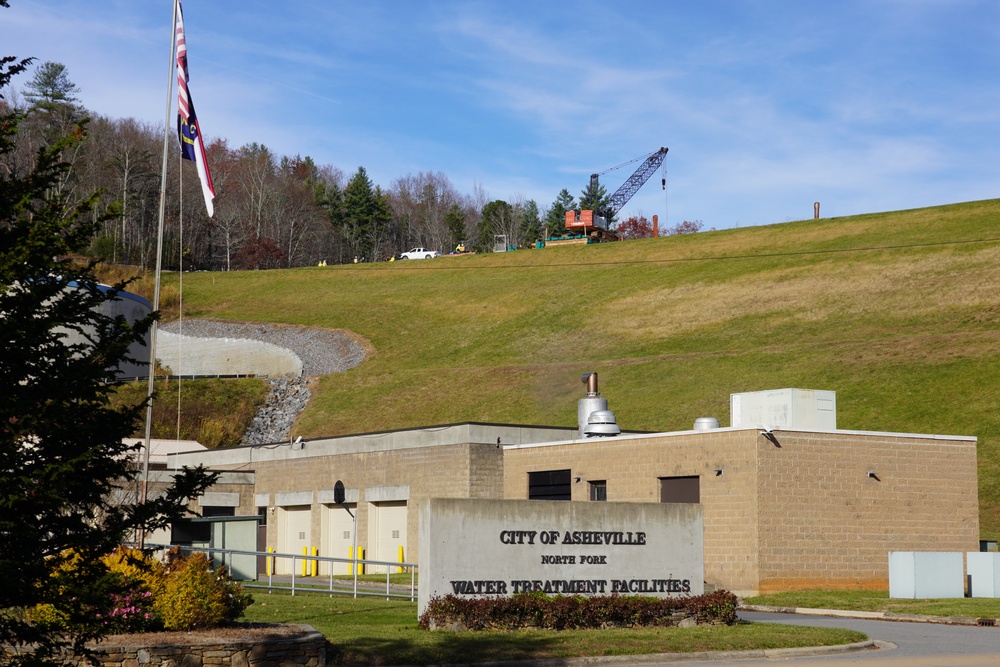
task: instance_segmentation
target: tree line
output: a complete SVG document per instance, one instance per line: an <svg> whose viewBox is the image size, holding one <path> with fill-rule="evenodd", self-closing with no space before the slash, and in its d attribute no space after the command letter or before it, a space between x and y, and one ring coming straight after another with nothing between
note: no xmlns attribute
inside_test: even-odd
<svg viewBox="0 0 1000 667"><path fill-rule="evenodd" d="M541 207L533 200L514 195L510 201L491 199L480 186L470 194L461 193L442 172L421 172L397 178L386 188L374 183L362 166L351 177L333 165L317 165L308 155L281 156L259 142L232 148L224 137L207 144L208 161L216 192L214 217L206 216L195 168L180 161L176 141L171 141L165 206L164 265L170 269L209 270L264 269L359 261L382 261L416 245L446 252L461 244L484 252L501 243L509 247L522 247L563 230L566 210L596 207L608 197L602 186L584 189L578 202L565 187L549 207ZM9 95L4 108L25 115L5 165L15 173L22 173L39 149L71 131L86 118L86 141L78 142L67 160L70 165L58 187L72 201L99 191L99 211L113 210L113 215L101 225L89 251L100 260L149 268L155 263L163 139L162 127L132 118L111 118L87 112L77 98L79 92L62 63L46 62L37 67L19 95ZM626 225L630 239L648 235L642 225Z"/></svg>

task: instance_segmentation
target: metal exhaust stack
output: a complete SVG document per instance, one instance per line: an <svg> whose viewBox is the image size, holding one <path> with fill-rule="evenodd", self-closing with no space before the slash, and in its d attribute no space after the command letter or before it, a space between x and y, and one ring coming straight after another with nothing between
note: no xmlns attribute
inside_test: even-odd
<svg viewBox="0 0 1000 667"><path fill-rule="evenodd" d="M600 396L598 389L598 378L597 373L586 373L581 376L581 381L587 384L587 396L578 400L578 425L580 438L616 436L621 433L613 413L608 408L607 400Z"/></svg>

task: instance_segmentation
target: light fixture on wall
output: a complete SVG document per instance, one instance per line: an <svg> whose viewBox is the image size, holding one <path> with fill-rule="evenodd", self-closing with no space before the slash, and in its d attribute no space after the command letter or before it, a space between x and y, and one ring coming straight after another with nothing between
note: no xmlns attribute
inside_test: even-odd
<svg viewBox="0 0 1000 667"><path fill-rule="evenodd" d="M724 469L722 468L718 468L716 469L715 470L715 476L722 476L724 473Z"/></svg>
<svg viewBox="0 0 1000 667"><path fill-rule="evenodd" d="M772 428L765 426L761 427L760 435L764 437L776 447L781 448L780 444L775 436Z"/></svg>
<svg viewBox="0 0 1000 667"><path fill-rule="evenodd" d="M269 507L267 511L268 511L269 514L273 515L275 512L275 507Z"/></svg>
<svg viewBox="0 0 1000 667"><path fill-rule="evenodd" d="M579 483L582 481L582 477L580 476L576 476L575 479L575 483Z"/></svg>
<svg viewBox="0 0 1000 667"><path fill-rule="evenodd" d="M873 471L868 471L867 473L867 477L873 479L877 481L881 481L881 480L877 473Z"/></svg>

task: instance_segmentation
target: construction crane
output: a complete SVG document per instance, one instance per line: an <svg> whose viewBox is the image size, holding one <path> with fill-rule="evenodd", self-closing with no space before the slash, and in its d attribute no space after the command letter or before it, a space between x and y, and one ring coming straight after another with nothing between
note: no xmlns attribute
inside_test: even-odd
<svg viewBox="0 0 1000 667"><path fill-rule="evenodd" d="M642 163L633 173L610 197L607 204L595 211L590 210L570 211L566 212L566 230L598 240L614 240L615 234L607 228L615 216L663 163L669 148L661 147L656 151L600 173L591 175L591 192L598 192L600 176L642 159ZM665 189L665 177L662 185Z"/></svg>

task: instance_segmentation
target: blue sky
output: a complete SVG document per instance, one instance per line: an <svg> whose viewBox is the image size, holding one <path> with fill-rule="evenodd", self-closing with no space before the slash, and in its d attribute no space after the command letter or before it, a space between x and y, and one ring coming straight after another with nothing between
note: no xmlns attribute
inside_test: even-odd
<svg viewBox="0 0 1000 667"><path fill-rule="evenodd" d="M375 182L388 189L396 178L421 171L441 171L465 194L480 186L492 199L533 199L546 208L564 186L578 196L590 176L667 145L667 192L662 191L658 172L622 211L658 215L669 224L701 219L707 229L757 225L812 217L813 201L821 201L823 218L1000 197L1000 2L992 0L743 1L492 2L188 0L184 3L192 92L205 135L226 137L232 147L256 141L283 155L307 155L351 174L362 164ZM32 56L65 64L85 106L99 113L163 124L172 0L10 0L11 9L0 9L0 55ZM611 192L626 180L635 164L601 177Z"/></svg>

